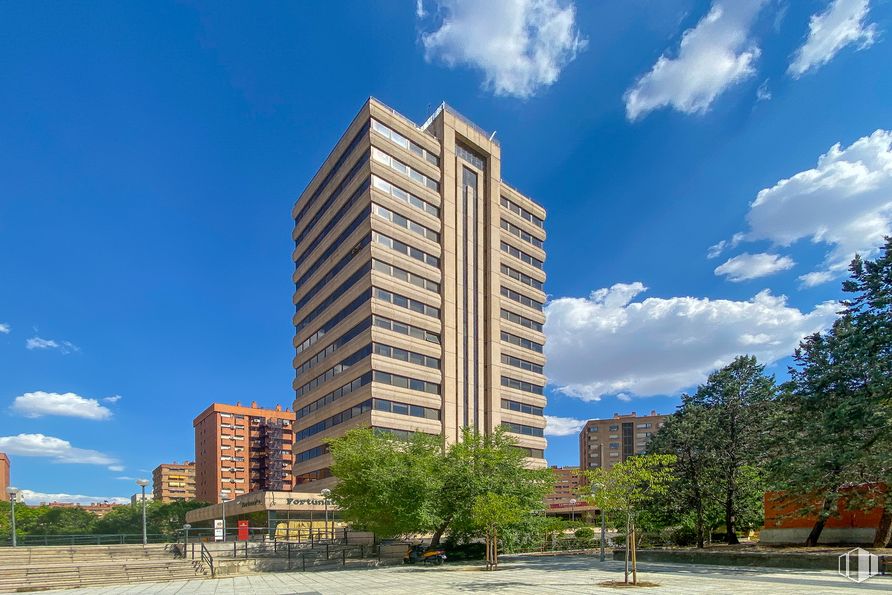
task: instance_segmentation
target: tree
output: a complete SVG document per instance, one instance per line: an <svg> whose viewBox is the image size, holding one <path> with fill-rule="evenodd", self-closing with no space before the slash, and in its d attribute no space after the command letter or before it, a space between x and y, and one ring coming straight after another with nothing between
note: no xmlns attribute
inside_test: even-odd
<svg viewBox="0 0 892 595"><path fill-rule="evenodd" d="M488 570L494 570L498 568L498 561L499 549L498 545L499 531L506 527L519 522L528 511L523 508L518 498L511 496L506 496L489 492L475 497L471 512L473 521L477 527L484 532L486 544L486 561Z"/></svg>
<svg viewBox="0 0 892 595"><path fill-rule="evenodd" d="M628 583L631 562L632 583L637 584L636 536L637 516L644 507L655 498L665 494L673 479L671 468L676 459L673 455L651 454L631 457L609 469L599 468L585 472L593 492L581 495L601 510L625 520L627 529L626 534L626 562L623 582Z"/></svg>

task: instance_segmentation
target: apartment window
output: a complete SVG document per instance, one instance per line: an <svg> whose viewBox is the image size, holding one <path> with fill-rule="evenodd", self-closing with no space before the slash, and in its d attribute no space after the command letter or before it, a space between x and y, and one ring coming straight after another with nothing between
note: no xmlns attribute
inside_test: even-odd
<svg viewBox="0 0 892 595"><path fill-rule="evenodd" d="M529 458L544 459L544 450L519 446L512 447L521 452L524 456Z"/></svg>
<svg viewBox="0 0 892 595"><path fill-rule="evenodd" d="M614 451L615 452L610 452L609 455L611 457L619 457L619 453Z"/></svg>
<svg viewBox="0 0 892 595"><path fill-rule="evenodd" d="M637 430L638 429L648 429L652 427L651 423L640 423L636 425Z"/></svg>
<svg viewBox="0 0 892 595"><path fill-rule="evenodd" d="M544 262L526 253L503 241L500 243L502 251L521 261L534 267L540 269L544 269Z"/></svg>
<svg viewBox="0 0 892 595"><path fill-rule="evenodd" d="M361 294L330 319L318 330L296 347L296 353L299 354L306 349L313 345L335 327L343 320L352 314L367 301L371 298L372 292L369 290Z"/></svg>
<svg viewBox="0 0 892 595"><path fill-rule="evenodd" d="M372 118L371 122L373 130L386 138L395 144L421 157L434 165L439 165L439 158L416 143L410 140Z"/></svg>
<svg viewBox="0 0 892 595"><path fill-rule="evenodd" d="M392 265L373 259L372 262L372 269L394 278L409 283L418 287L434 293L439 293L440 287L439 283Z"/></svg>
<svg viewBox="0 0 892 595"><path fill-rule="evenodd" d="M366 234L358 241L350 251L343 257L311 288L298 300L295 305L298 310L310 302L322 289L326 288L335 277L350 264L356 256L360 254L361 250L370 243L370 237Z"/></svg>
<svg viewBox="0 0 892 595"><path fill-rule="evenodd" d="M411 179L415 182L436 192L439 192L439 183L397 159L373 146L371 152L373 159L406 177Z"/></svg>
<svg viewBox="0 0 892 595"><path fill-rule="evenodd" d="M320 241L334 229L355 204L365 197L370 185L370 181L367 177L329 220L320 231L319 226L327 210L341 198L340 191L353 181L358 174L364 169L365 161L361 159L352 169L338 189L338 192L331 194L322 207L311 219L301 232L295 236L295 249L306 246L297 257L298 263L306 258L314 249L320 245ZM309 233L316 233L312 240L307 239ZM300 221L299 217L295 222Z"/></svg>
<svg viewBox="0 0 892 595"><path fill-rule="evenodd" d="M339 413L331 417L316 423L298 432L295 439L298 441L308 438L333 426L338 425L371 410L372 399L368 399L362 403L358 404Z"/></svg>
<svg viewBox="0 0 892 595"><path fill-rule="evenodd" d="M372 204L372 209L375 214L380 217L395 224L396 226L404 228L418 235L420 235L434 242L439 242L439 233L386 208L376 204Z"/></svg>
<svg viewBox="0 0 892 595"><path fill-rule="evenodd" d="M509 288L502 286L500 292L502 296L526 306L539 311L543 311L543 303L542 303Z"/></svg>
<svg viewBox="0 0 892 595"><path fill-rule="evenodd" d="M440 335L427 330L383 317L378 315L373 315L373 322L375 326L398 333L427 341L433 343L440 344Z"/></svg>
<svg viewBox="0 0 892 595"><path fill-rule="evenodd" d="M519 216L523 219L539 227L544 229L544 220L542 220L514 202L502 196L500 199L501 206L505 208Z"/></svg>
<svg viewBox="0 0 892 595"><path fill-rule="evenodd" d="M439 268L440 262L439 258L421 250L406 244L400 241L374 231L372 235L375 242L402 254L404 254L419 261L434 267Z"/></svg>
<svg viewBox="0 0 892 595"><path fill-rule="evenodd" d="M589 432L598 432L598 426L589 426L588 429Z"/></svg>
<svg viewBox="0 0 892 595"><path fill-rule="evenodd" d="M615 424L609 426L609 431L618 431L619 429L619 425Z"/></svg>
<svg viewBox="0 0 892 595"><path fill-rule="evenodd" d="M501 385L510 388L539 395L544 395L544 387L523 381L504 376L501 376Z"/></svg>
<svg viewBox="0 0 892 595"><path fill-rule="evenodd" d="M315 389L322 384L347 371L354 365L358 363L370 355L372 351L372 345L366 345L323 373L296 389L296 398L299 398L308 392Z"/></svg>
<svg viewBox="0 0 892 595"><path fill-rule="evenodd" d="M306 372L335 352L341 347L349 342L371 326L372 322L370 319L365 319L347 331L336 340L302 364L296 370L296 375L299 376Z"/></svg>
<svg viewBox="0 0 892 595"><path fill-rule="evenodd" d="M542 249L544 244L542 240L530 234L526 231L514 225L505 219L501 219L501 228L524 241L538 248Z"/></svg>
<svg viewBox="0 0 892 595"><path fill-rule="evenodd" d="M501 399L501 405L502 409L523 413L539 416L543 416L544 415L542 407L535 406L507 399Z"/></svg>
<svg viewBox="0 0 892 595"><path fill-rule="evenodd" d="M544 436L544 432L543 428L536 427L510 422L502 422L501 426L507 431L512 433L530 436L542 437Z"/></svg>
<svg viewBox="0 0 892 595"><path fill-rule="evenodd" d="M384 412L435 420L440 420L440 410L382 399L373 399L373 410Z"/></svg>
<svg viewBox="0 0 892 595"><path fill-rule="evenodd" d="M501 340L516 346L540 353L543 353L543 345L525 338L509 333L505 331L501 331Z"/></svg>
<svg viewBox="0 0 892 595"><path fill-rule="evenodd" d="M374 382L433 394L440 395L440 385L438 384L394 374L377 371L373 371L373 378Z"/></svg>
<svg viewBox="0 0 892 595"><path fill-rule="evenodd" d="M439 318L440 314L439 308L434 307L413 299L391 292L378 288L373 288L375 298L415 312L436 318Z"/></svg>
<svg viewBox="0 0 892 595"><path fill-rule="evenodd" d="M435 369L439 369L440 363L439 359L422 354L391 346L379 343L373 343L373 352L378 355Z"/></svg>
<svg viewBox="0 0 892 595"><path fill-rule="evenodd" d="M528 371L539 374L543 374L543 366L503 353L501 356L502 363Z"/></svg>
<svg viewBox="0 0 892 595"><path fill-rule="evenodd" d="M540 281L531 277L504 264L500 264L500 268L502 273L522 283L541 291L544 289L544 284Z"/></svg>
<svg viewBox="0 0 892 595"><path fill-rule="evenodd" d="M501 311L501 318L522 326L526 328L540 332L543 330L543 324L536 321L503 309Z"/></svg>
<svg viewBox="0 0 892 595"><path fill-rule="evenodd" d="M299 453L295 457L295 462L300 463L323 455L329 452L328 444L324 444L319 446L318 446Z"/></svg>
<svg viewBox="0 0 892 595"><path fill-rule="evenodd" d="M616 442L613 442L609 443L609 448L614 449L619 449L620 447L620 443Z"/></svg>

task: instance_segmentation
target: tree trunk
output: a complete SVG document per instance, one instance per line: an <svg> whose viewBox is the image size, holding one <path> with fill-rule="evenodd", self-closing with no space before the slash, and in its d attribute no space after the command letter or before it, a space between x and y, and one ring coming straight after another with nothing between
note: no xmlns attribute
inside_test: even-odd
<svg viewBox="0 0 892 595"><path fill-rule="evenodd" d="M818 519L812 529L804 545L807 547L812 547L817 546L821 534L825 525L827 519L829 518L832 507L832 500L829 498L825 498Z"/></svg>
<svg viewBox="0 0 892 595"><path fill-rule="evenodd" d="M704 517L702 501L698 501L696 509L696 526L697 548L704 549Z"/></svg>
<svg viewBox="0 0 892 595"><path fill-rule="evenodd" d="M439 546L441 538L448 526L452 519L446 519L441 525L437 527L432 537L430 546L435 547Z"/></svg>
<svg viewBox="0 0 892 595"><path fill-rule="evenodd" d="M632 535L631 546L631 569L633 578L632 583L633 585L637 585L637 558L636 554L637 546L637 532L635 527L633 523L631 531Z"/></svg>
<svg viewBox="0 0 892 595"><path fill-rule="evenodd" d="M726 534L725 543L731 545L740 544L736 534L735 526L733 489L729 487L726 494L725 508Z"/></svg>
<svg viewBox="0 0 892 595"><path fill-rule="evenodd" d="M496 569L498 568L498 537L497 530L495 527L493 530L493 542L492 546L493 550L493 557L494 563L493 568Z"/></svg>
<svg viewBox="0 0 892 595"><path fill-rule="evenodd" d="M879 548L885 548L892 538L892 514L889 510L884 508L877 530L872 547Z"/></svg>
<svg viewBox="0 0 892 595"><path fill-rule="evenodd" d="M628 584L629 571L630 555L630 527L631 525L629 516L627 516L627 529L625 537L625 555L624 578L624 583Z"/></svg>

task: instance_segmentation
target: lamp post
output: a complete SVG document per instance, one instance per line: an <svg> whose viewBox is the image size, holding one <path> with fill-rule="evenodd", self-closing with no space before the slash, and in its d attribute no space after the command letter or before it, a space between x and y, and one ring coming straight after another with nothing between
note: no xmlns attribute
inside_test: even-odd
<svg viewBox="0 0 892 595"><path fill-rule="evenodd" d="M183 558L186 558L188 549L188 539L189 531L191 528L191 524L187 523L183 525L184 533L184 543Z"/></svg>
<svg viewBox="0 0 892 595"><path fill-rule="evenodd" d="M570 502L571 510L571 522L575 522L575 508L577 501L576 499L570 499L569 504Z"/></svg>
<svg viewBox="0 0 892 595"><path fill-rule="evenodd" d="M226 494L222 491L220 495L221 499L221 508L223 531L222 537L222 541L225 542L226 540L226 519L225 510Z"/></svg>
<svg viewBox="0 0 892 595"><path fill-rule="evenodd" d="M11 510L11 523L12 543L12 547L16 547L17 545L16 527L15 518L15 505L19 489L9 485L6 489L7 494L10 496Z"/></svg>
<svg viewBox="0 0 892 595"><path fill-rule="evenodd" d="M599 559L601 562L605 561L605 551L606 529L606 518L604 514L603 506L599 506L599 511L601 523L600 550L600 555ZM594 496L598 486L593 485L592 490L592 495Z"/></svg>
<svg viewBox="0 0 892 595"><path fill-rule="evenodd" d="M325 528L326 538L328 538L328 499L331 493L331 489L326 488L320 491L323 497L325 514Z"/></svg>
<svg viewBox="0 0 892 595"><path fill-rule="evenodd" d="M142 497L142 545L147 545L146 511L146 486L150 483L145 479L136 479L136 484L141 487Z"/></svg>

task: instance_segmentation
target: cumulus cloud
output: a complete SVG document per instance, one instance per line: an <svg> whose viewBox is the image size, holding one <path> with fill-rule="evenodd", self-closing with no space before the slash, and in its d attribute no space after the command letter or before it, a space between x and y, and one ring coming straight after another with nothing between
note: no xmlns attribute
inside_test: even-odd
<svg viewBox="0 0 892 595"><path fill-rule="evenodd" d="M69 503L82 504L82 505L98 503L129 504L131 499L123 497L94 496L60 493L51 493L37 492L23 489L21 492L22 498L26 504L33 505L52 502Z"/></svg>
<svg viewBox="0 0 892 595"><path fill-rule="evenodd" d="M556 0L509 0L499 1L457 0L434 0L440 22L438 29L421 34L426 58L430 61L439 59L449 66L467 65L482 71L485 77L484 86L496 94L525 98L556 82L562 70L587 44L577 29L575 4ZM415 13L420 16L426 14L423 3L418 2Z"/></svg>
<svg viewBox="0 0 892 595"><path fill-rule="evenodd" d="M586 421L573 418L552 416L545 415L546 423L545 434L551 436L564 436L575 435L580 432Z"/></svg>
<svg viewBox="0 0 892 595"><path fill-rule="evenodd" d="M804 336L828 327L836 316L837 302L824 302L807 313L789 306L784 296L774 296L767 289L744 301L685 297L634 299L647 288L639 282L596 290L587 298L559 298L546 305L546 375L560 392L588 401L595 401L606 395L618 394L643 396L673 394L704 381L710 371L731 361L735 356L746 353L756 355L763 363L772 363L790 354Z"/></svg>
<svg viewBox="0 0 892 595"><path fill-rule="evenodd" d="M111 418L112 414L111 410L103 406L95 399L83 397L74 393L66 393L62 394L42 391L27 392L15 398L11 407L12 411L29 418L37 418L50 415L82 418L94 420L105 420Z"/></svg>
<svg viewBox="0 0 892 595"><path fill-rule="evenodd" d="M6 334L10 333L11 329L10 325L7 323L0 323L0 333L5 334Z"/></svg>
<svg viewBox="0 0 892 595"><path fill-rule="evenodd" d="M77 346L68 341L57 341L50 339L44 339L36 336L26 340L26 348L30 350L41 349L56 349L65 354L71 353L80 350Z"/></svg>
<svg viewBox="0 0 892 595"><path fill-rule="evenodd" d="M725 275L732 283L764 277L792 268L796 263L789 257L766 253L760 253L754 254L744 253L728 260L713 271L718 276Z"/></svg>
<svg viewBox="0 0 892 595"><path fill-rule="evenodd" d="M676 58L663 53L649 72L642 76L624 95L627 118L633 121L656 109L668 106L687 114L704 113L720 94L735 84L753 75L760 50L750 38L749 30L766 0L715 0L707 14L692 28L683 33Z"/></svg>
<svg viewBox="0 0 892 595"><path fill-rule="evenodd" d="M113 396L103 398L102 401L105 402L112 404L116 403L122 399L123 398L119 395L111 395Z"/></svg>
<svg viewBox="0 0 892 595"><path fill-rule="evenodd" d="M108 465L115 465L119 462L112 457L97 451L73 447L67 440L41 434L23 434L12 436L0 436L0 452L6 452L7 454L30 457L44 457L58 463Z"/></svg>
<svg viewBox="0 0 892 595"><path fill-rule="evenodd" d="M868 47L874 43L877 32L876 24L867 22L869 7L869 0L832 0L824 12L811 15L809 25L809 33L805 42L795 53L788 69L789 74L797 78L810 71L815 70L826 64L836 56L839 51L851 44L857 44L859 50Z"/></svg>
<svg viewBox="0 0 892 595"><path fill-rule="evenodd" d="M799 172L758 193L746 217L749 229L746 233L734 235L739 240L769 240L779 246L787 246L806 237L814 243L826 244L829 248L820 267L799 277L802 284L809 287L835 279L844 274L851 259L857 253L867 256L873 255L887 235L892 235L892 131L880 129L869 136L860 138L847 147L836 144L818 158L816 167ZM711 253L721 242L709 249Z"/></svg>

